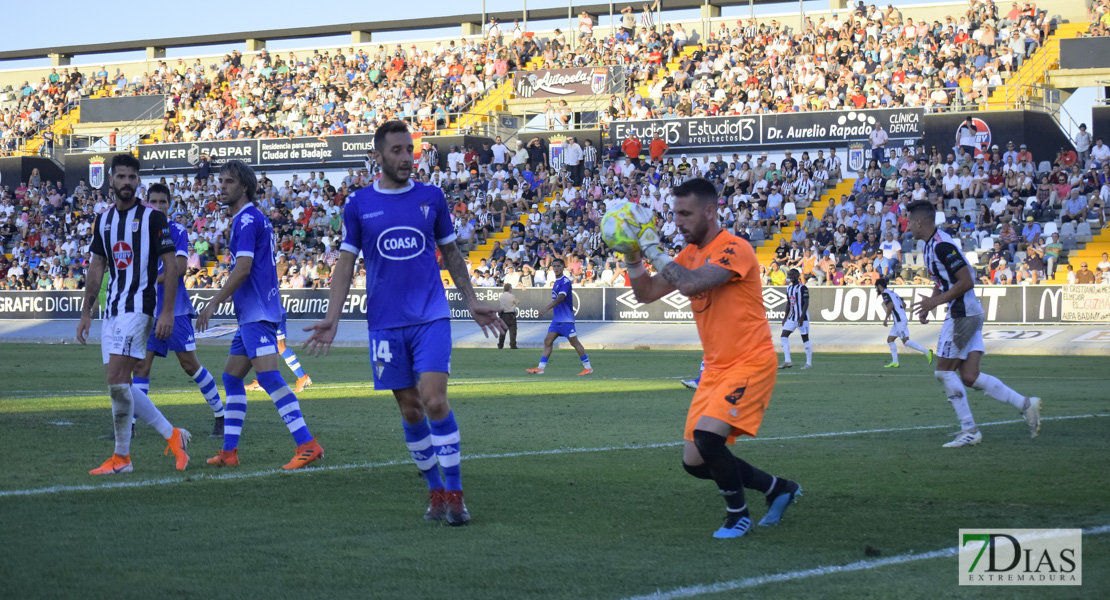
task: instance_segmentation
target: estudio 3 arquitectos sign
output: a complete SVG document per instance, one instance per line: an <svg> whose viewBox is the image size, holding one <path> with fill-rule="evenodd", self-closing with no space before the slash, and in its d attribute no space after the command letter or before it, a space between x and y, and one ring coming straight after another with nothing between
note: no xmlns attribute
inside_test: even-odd
<svg viewBox="0 0 1110 600"><path fill-rule="evenodd" d="M719 148L723 146L748 146L797 148L818 146L841 145L847 142L868 140L871 133L881 125L889 135L888 147L900 144L914 144L922 137L924 110L919 108L901 108L858 111L830 111L674 119L659 119L614 121L609 128L609 141L619 144L630 135L647 141L657 134L672 148Z"/></svg>

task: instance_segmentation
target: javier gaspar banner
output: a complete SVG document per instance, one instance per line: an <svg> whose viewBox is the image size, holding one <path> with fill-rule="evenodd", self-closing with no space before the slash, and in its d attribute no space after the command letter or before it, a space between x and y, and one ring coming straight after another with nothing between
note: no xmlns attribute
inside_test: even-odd
<svg viewBox="0 0 1110 600"><path fill-rule="evenodd" d="M659 119L612 122L608 132L608 140L618 144L632 135L648 141L657 133L670 147L679 149L718 148L726 146L761 148L797 148L842 146L851 142L865 142L877 127L883 126L889 137L888 147L916 143L923 135L923 122L924 110L920 108L901 108L855 111L830 111L674 119Z"/></svg>

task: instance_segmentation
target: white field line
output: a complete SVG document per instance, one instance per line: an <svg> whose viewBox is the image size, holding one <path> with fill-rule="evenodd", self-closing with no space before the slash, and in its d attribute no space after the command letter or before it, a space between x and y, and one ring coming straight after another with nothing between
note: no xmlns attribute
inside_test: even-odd
<svg viewBox="0 0 1110 600"><path fill-rule="evenodd" d="M552 378L537 376L529 378L490 380L455 380L447 382L449 387L492 385L540 382L580 382L589 383L593 381L620 381L641 380L646 381L683 379L688 376L642 377ZM58 397L78 397L107 395L105 390L85 389L77 390L51 390L47 391L25 390L4 390L0 395L0 400L36 399ZM907 374L865 373L839 374L854 377L909 378L935 378L931 373ZM373 384L368 382L364 384L342 384L322 385L314 384L306 391L352 389L366 389L373 391ZM1014 378L1022 380L1080 381L1105 381L1105 378L1093 377L1070 377L1062 375L1058 377L1050 376L1025 376ZM198 390L194 389L155 389L151 395L155 397L162 394L184 394L193 393ZM801 377L810 376L808 373L779 371L778 377ZM697 377L693 373L688 377Z"/></svg>
<svg viewBox="0 0 1110 600"><path fill-rule="evenodd" d="M650 377L607 377L595 379L588 379L584 377L572 378L550 378L538 376L530 378L491 380L478 379L474 380L449 380L448 387L454 387L543 382L569 382L620 381L642 380L647 381L684 379L684 376ZM107 396L107 391L101 390L80 389L82 390L51 390L45 391L23 390L12 390L13 393L0 393L0 400L11 399L33 399L59 397ZM312 385L305 391L351 389L366 389L373 392L373 382L353 384ZM152 398L162 394L178 394L197 393L197 388L168 390L156 389L151 393ZM1077 378L1065 378L1071 382ZM389 392L382 391L383 396Z"/></svg>
<svg viewBox="0 0 1110 600"><path fill-rule="evenodd" d="M305 468L293 471L274 469L247 472L237 471L226 471L215 474L202 472L170 477L132 481L115 481L99 484L65 485L26 489L0 490L0 497L35 496L61 493L151 487L186 482L209 480L218 481L251 479L276 475L287 475L292 476L303 473L381 468L413 464L409 458L382 462L363 462ZM674 447L684 443L677 441L651 444L568 448L489 454L469 454L462 457L463 461L526 457ZM780 441L842 436L939 429L955 427L951 424L830 432L824 432L785 436L754 438L742 438L737 442L748 443L764 441ZM1041 421L1110 417L1110 413L1046 417ZM979 423L979 427L1008 424L1024 423L1023 419Z"/></svg>
<svg viewBox="0 0 1110 600"><path fill-rule="evenodd" d="M952 557L958 555L958 548L952 547L923 553L905 554L879 559L860 561L843 565L826 566L775 574L758 576L710 584L681 587L666 591L661 590L651 594L627 597L623 600L675 600L705 595L750 588L770 583L779 583L835 574L870 570L882 567L944 557ZM1083 535L1096 535L1110 533L1110 524L1082 530Z"/></svg>

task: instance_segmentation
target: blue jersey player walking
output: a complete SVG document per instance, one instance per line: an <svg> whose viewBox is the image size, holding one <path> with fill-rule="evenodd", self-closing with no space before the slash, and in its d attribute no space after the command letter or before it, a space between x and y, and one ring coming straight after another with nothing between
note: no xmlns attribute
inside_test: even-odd
<svg viewBox="0 0 1110 600"><path fill-rule="evenodd" d="M197 385L215 416L211 438L222 437L224 429L224 405L213 377L197 359L192 318L196 315L187 293L183 279L189 247L187 230L179 223L171 222L168 227L176 249L175 259L178 276L176 299L174 306L174 331L169 340L159 340L152 332L147 341L145 358L135 365L132 381L134 385L149 395L150 375L155 356L166 357L171 350L175 353L182 368ZM167 215L170 208L170 191L164 184L156 183L150 186L147 193L147 202L154 209ZM157 284L157 301L154 314L156 319L161 313L164 305L165 284L160 280ZM159 264L159 279L164 279L164 265Z"/></svg>
<svg viewBox="0 0 1110 600"><path fill-rule="evenodd" d="M323 450L310 433L301 412L295 393L288 387L278 371L277 331L283 315L278 288L274 231L270 221L255 204L257 179L251 168L241 161L233 160L224 164L218 177L221 197L233 216L229 246L233 267L227 281L197 319L197 330L204 332L218 305L231 298L239 326L231 345L223 376L227 401L223 447L208 463L217 466L239 466L237 448L247 408L244 378L253 368L261 385L271 398L297 445L293 459L282 467L287 470L302 468L323 456Z"/></svg>
<svg viewBox="0 0 1110 600"><path fill-rule="evenodd" d="M552 270L556 278L552 290L552 302L539 313L541 317L549 311L553 311L552 321L544 341L544 346L540 362L536 368L527 369L527 373L538 374L544 373L553 348L554 341L560 336L565 337L577 352L584 368L578 375L587 375L593 372L591 364L585 350L578 339L575 328L574 313L574 299L571 279L564 275L565 264L563 259L557 258L552 263Z"/></svg>
<svg viewBox="0 0 1110 600"><path fill-rule="evenodd" d="M372 186L357 191L349 197L343 211L343 238L340 257L333 271L329 308L325 319L304 329L313 332L304 345L310 352L326 354L336 334L339 318L351 285L355 261L361 252L367 265L366 300L371 365L375 389L392 390L401 411L406 445L428 484L430 503L424 518L464 526L470 519L461 487L459 429L446 396L451 347L450 313L435 254L437 247L470 312L487 336L507 330L495 307L478 303L465 264L458 248L446 200L440 188L411 181L414 139L403 121L389 121L375 132L375 156L384 176Z"/></svg>

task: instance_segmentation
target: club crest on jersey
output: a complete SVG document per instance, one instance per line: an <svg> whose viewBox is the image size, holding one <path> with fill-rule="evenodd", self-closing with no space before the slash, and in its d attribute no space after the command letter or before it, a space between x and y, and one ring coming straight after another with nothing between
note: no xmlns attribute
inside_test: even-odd
<svg viewBox="0 0 1110 600"><path fill-rule="evenodd" d="M120 241L112 246L113 259L116 269L124 269L129 267L133 261L133 251L129 244L123 241Z"/></svg>
<svg viewBox="0 0 1110 600"><path fill-rule="evenodd" d="M384 363L380 362L374 363L374 368L376 375L380 380L384 371Z"/></svg>
<svg viewBox="0 0 1110 600"><path fill-rule="evenodd" d="M138 220L133 220L131 223L131 229L133 233L138 232L140 224Z"/></svg>
<svg viewBox="0 0 1110 600"><path fill-rule="evenodd" d="M420 205L420 209L424 218L426 219L428 218L430 206L429 205L425 203Z"/></svg>

